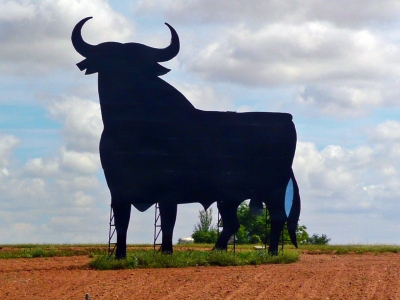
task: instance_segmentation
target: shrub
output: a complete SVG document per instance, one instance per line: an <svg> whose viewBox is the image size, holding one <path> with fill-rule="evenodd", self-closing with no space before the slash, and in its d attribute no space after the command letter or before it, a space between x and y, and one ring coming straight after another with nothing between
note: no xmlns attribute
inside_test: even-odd
<svg viewBox="0 0 400 300"><path fill-rule="evenodd" d="M205 231L195 231L192 235L193 240L194 238L194 243L206 243L211 244L216 243L218 236L217 230L215 229L211 229L213 230Z"/></svg>
<svg viewBox="0 0 400 300"><path fill-rule="evenodd" d="M329 238L324 234L323 234L320 236L316 234L313 234L312 236L308 238L308 244L319 245L328 245L331 239Z"/></svg>
<svg viewBox="0 0 400 300"><path fill-rule="evenodd" d="M260 244L262 243L261 239L258 235L254 234L250 237L249 242L252 244Z"/></svg>

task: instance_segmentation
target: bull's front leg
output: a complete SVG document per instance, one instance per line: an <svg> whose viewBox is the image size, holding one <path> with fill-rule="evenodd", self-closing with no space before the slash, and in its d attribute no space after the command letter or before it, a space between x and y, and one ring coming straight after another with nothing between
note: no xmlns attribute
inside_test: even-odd
<svg viewBox="0 0 400 300"><path fill-rule="evenodd" d="M114 198L112 200L112 207L113 209L115 226L117 234L117 240L116 251L115 258L120 259L126 258L126 247L127 231L129 223L131 210L131 204L127 202L120 201Z"/></svg>
<svg viewBox="0 0 400 300"><path fill-rule="evenodd" d="M227 201L218 201L217 204L218 209L221 215L222 220L223 224L223 229L221 233L217 242L214 247L215 250L227 250L228 242L232 235L236 233L240 226L237 217L237 210L238 204L226 202Z"/></svg>
<svg viewBox="0 0 400 300"><path fill-rule="evenodd" d="M168 204L160 203L159 206L161 219L162 241L162 245L161 247L162 253L169 254L173 253L173 246L172 242L173 236L173 230L175 225L177 213L177 204Z"/></svg>

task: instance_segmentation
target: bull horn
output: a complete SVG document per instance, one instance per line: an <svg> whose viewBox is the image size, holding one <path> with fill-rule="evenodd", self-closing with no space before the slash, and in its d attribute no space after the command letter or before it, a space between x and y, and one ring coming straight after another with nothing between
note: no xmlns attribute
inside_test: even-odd
<svg viewBox="0 0 400 300"><path fill-rule="evenodd" d="M76 24L72 32L71 38L73 46L78 53L85 57L88 57L92 52L93 54L94 50L95 46L89 44L84 41L81 34L81 30L86 21L92 18L93 17L88 17L83 19L78 23Z"/></svg>
<svg viewBox="0 0 400 300"><path fill-rule="evenodd" d="M170 45L163 49L156 49L155 56L157 62L164 62L170 60L175 57L178 53L180 49L180 44L178 35L174 28L167 23L164 23L169 27L171 34L171 40Z"/></svg>

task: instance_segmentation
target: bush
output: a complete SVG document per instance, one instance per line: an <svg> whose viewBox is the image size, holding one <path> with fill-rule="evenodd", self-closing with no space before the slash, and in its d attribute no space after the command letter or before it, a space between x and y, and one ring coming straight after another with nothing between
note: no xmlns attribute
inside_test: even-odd
<svg viewBox="0 0 400 300"><path fill-rule="evenodd" d="M218 233L216 228L212 223L212 208L208 209L210 210L205 210L199 211L199 222L195 225L192 237L194 239L194 243L210 243L208 244L216 243L218 238Z"/></svg>
<svg viewBox="0 0 400 300"><path fill-rule="evenodd" d="M212 229L208 231L195 231L192 235L193 240L194 238L194 243L205 243L212 244L217 242L218 234L216 229Z"/></svg>
<svg viewBox="0 0 400 300"><path fill-rule="evenodd" d="M308 244L319 245L328 245L331 239L329 238L324 234L323 234L320 236L316 234L313 234L312 236L308 238Z"/></svg>
<svg viewBox="0 0 400 300"><path fill-rule="evenodd" d="M240 225L240 227L236 233L236 243L239 244L249 244L248 232L247 232L246 228L242 225Z"/></svg>
<svg viewBox="0 0 400 300"><path fill-rule="evenodd" d="M250 237L249 242L252 244L260 244L262 243L261 239L258 235L254 234Z"/></svg>

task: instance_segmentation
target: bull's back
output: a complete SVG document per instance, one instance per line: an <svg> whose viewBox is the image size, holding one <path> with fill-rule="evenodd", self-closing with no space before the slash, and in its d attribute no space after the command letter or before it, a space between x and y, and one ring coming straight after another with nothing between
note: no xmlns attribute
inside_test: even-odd
<svg viewBox="0 0 400 300"><path fill-rule="evenodd" d="M152 168L179 168L191 170L199 170L213 167L219 169L236 168L245 168L247 164L240 166L241 162L254 160L259 163L265 160L293 159L296 142L296 131L290 114L278 113L248 113L210 112L197 110L193 113L188 113L184 116L175 115L172 119L160 116L156 118L142 118L138 117L125 122L120 122L110 131L104 130L100 147L103 164L117 165L121 164L136 165L140 164ZM154 166L150 165L150 161L154 162ZM109 162L105 156L109 156ZM209 161L210 167L206 167Z"/></svg>

